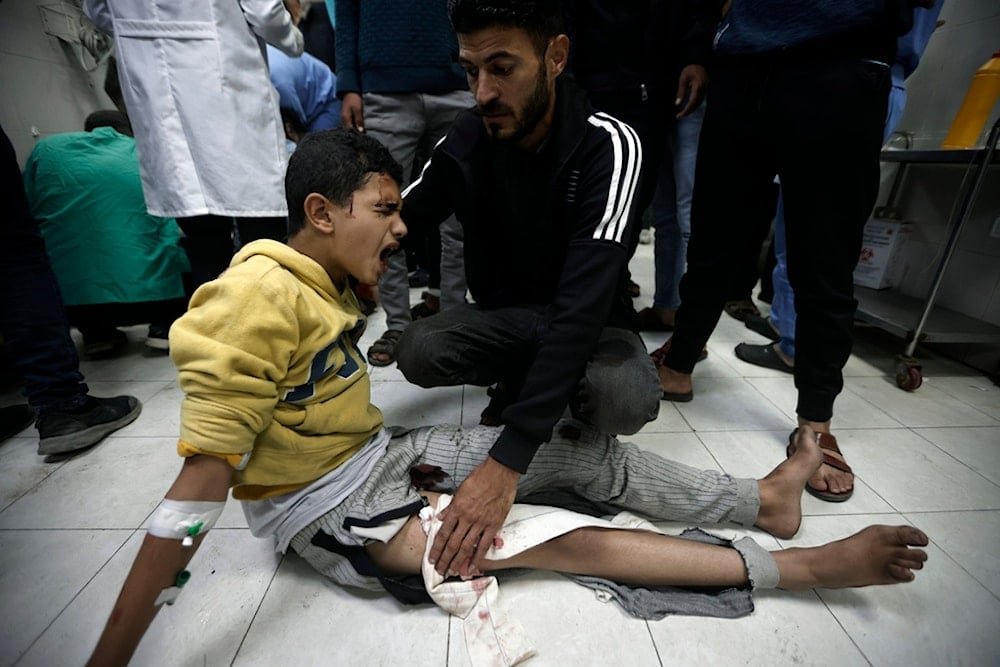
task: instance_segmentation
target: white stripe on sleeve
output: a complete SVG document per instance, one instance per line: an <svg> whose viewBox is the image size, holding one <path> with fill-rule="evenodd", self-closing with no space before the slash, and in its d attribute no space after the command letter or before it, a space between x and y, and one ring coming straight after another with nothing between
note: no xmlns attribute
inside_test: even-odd
<svg viewBox="0 0 1000 667"><path fill-rule="evenodd" d="M594 238L621 243L638 185L642 159L642 147L637 135L630 126L604 113L598 113L588 118L588 122L608 132L611 140L614 160L605 211L594 232Z"/></svg>

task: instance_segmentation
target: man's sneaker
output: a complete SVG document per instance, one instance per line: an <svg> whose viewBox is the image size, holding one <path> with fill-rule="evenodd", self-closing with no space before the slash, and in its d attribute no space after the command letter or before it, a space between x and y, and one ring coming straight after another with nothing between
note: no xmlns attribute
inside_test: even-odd
<svg viewBox="0 0 1000 667"><path fill-rule="evenodd" d="M164 325L150 324L145 342L146 347L158 350L169 351L169 327Z"/></svg>
<svg viewBox="0 0 1000 667"><path fill-rule="evenodd" d="M63 454L92 446L111 433L134 421L141 413L141 403L133 396L119 396L111 398L99 398L87 396L86 403L79 408L60 412L50 412L39 416L36 423L39 434L38 455Z"/></svg>

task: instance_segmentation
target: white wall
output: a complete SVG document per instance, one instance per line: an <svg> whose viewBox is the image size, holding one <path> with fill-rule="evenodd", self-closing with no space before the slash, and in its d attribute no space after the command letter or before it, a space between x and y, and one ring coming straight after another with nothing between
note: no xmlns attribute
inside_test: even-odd
<svg viewBox="0 0 1000 667"><path fill-rule="evenodd" d="M61 0L1 0L0 5L0 124L12 141L22 166L33 146L37 136L82 130L85 117L92 111L114 107L103 91L104 66L91 75L86 72L74 48L57 38L46 34L43 29L42 10L51 19L72 11L74 3ZM53 25L60 23L68 27L73 24L63 21L52 21ZM43 5L50 9L40 10Z"/></svg>

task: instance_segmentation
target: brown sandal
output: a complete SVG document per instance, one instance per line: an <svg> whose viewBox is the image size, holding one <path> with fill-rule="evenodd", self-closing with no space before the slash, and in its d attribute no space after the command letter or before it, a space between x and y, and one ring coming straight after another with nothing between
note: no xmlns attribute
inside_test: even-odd
<svg viewBox="0 0 1000 667"><path fill-rule="evenodd" d="M853 475L853 471L847 463L840 450L836 438L830 433L816 433L818 444L823 454L823 463L836 469ZM837 503L846 501L854 494L854 488L842 493L836 493L814 489L807 483L805 487L806 491L820 500ZM789 444L786 450L786 456L791 456L794 452L794 437L799 429L794 429L789 437Z"/></svg>

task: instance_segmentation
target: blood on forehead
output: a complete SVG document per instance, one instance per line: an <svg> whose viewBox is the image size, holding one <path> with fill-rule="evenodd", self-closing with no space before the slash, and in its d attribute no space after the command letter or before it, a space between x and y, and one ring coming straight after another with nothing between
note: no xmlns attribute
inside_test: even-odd
<svg viewBox="0 0 1000 667"><path fill-rule="evenodd" d="M373 202L375 207L383 207L398 208L400 204L400 197L398 185L393 178L385 174L375 174L376 185L378 192L377 202ZM354 217L354 210L355 192L348 197L348 217Z"/></svg>

